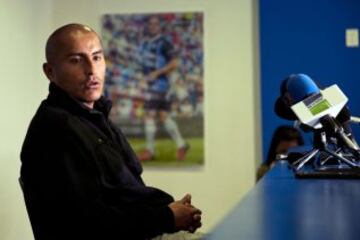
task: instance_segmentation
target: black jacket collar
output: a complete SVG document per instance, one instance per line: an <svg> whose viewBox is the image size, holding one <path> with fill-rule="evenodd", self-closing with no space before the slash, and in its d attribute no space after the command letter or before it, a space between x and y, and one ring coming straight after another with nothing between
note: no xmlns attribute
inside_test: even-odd
<svg viewBox="0 0 360 240"><path fill-rule="evenodd" d="M49 88L49 94L47 99L50 103L63 108L75 114L84 114L86 115L96 113L102 113L107 119L112 106L112 105L111 101L104 98L103 96L98 100L94 103L94 108L92 109L89 108L82 103L76 99L72 97L59 87L53 83L50 83Z"/></svg>

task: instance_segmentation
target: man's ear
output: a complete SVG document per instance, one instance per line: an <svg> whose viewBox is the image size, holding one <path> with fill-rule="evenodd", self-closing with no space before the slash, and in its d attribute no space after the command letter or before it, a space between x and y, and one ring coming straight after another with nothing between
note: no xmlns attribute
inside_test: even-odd
<svg viewBox="0 0 360 240"><path fill-rule="evenodd" d="M43 71L49 80L52 81L54 77L54 73L53 68L49 63L44 63L43 66Z"/></svg>

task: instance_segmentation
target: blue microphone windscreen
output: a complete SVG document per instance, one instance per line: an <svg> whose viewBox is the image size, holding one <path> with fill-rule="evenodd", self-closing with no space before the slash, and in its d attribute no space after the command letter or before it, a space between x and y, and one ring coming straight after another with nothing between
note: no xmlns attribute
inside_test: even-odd
<svg viewBox="0 0 360 240"><path fill-rule="evenodd" d="M319 87L317 85L308 75L304 74L295 74L291 76L290 77L287 82L287 91L292 99L293 103L294 104L299 103L298 102L303 100L307 97L311 95L319 93L320 91Z"/></svg>

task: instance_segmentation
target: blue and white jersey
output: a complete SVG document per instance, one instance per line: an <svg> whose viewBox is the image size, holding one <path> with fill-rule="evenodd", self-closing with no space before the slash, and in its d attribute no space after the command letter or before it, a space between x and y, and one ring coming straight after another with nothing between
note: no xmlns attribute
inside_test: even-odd
<svg viewBox="0 0 360 240"><path fill-rule="evenodd" d="M173 47L171 43L163 36L158 36L160 37L150 40L146 40L142 45L140 50L140 54L142 58L142 64L143 74L146 76L152 72L162 68L168 64L175 56ZM161 75L156 79L154 81L148 82L150 91L158 92L165 92L169 90L170 85L167 76L165 75Z"/></svg>

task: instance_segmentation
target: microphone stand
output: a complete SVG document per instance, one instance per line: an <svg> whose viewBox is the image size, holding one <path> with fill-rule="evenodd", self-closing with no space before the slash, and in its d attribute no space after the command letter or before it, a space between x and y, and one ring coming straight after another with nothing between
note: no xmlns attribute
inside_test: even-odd
<svg viewBox="0 0 360 240"><path fill-rule="evenodd" d="M327 171L338 172L345 171L354 170L360 173L360 167L359 163L360 157L359 151L355 153L353 149L349 149L346 144L341 144L339 147L339 142L341 143L341 139L327 137L326 132L322 129L314 129L313 127L312 131L314 132L314 138L313 149L309 151L303 156L295 161L291 166L296 173L300 173L302 168L308 163L312 162L312 170L316 172L322 172ZM329 163L330 162L336 162L334 163Z"/></svg>
<svg viewBox="0 0 360 240"><path fill-rule="evenodd" d="M351 115L350 121L353 123L360 124L360 117L352 116Z"/></svg>

